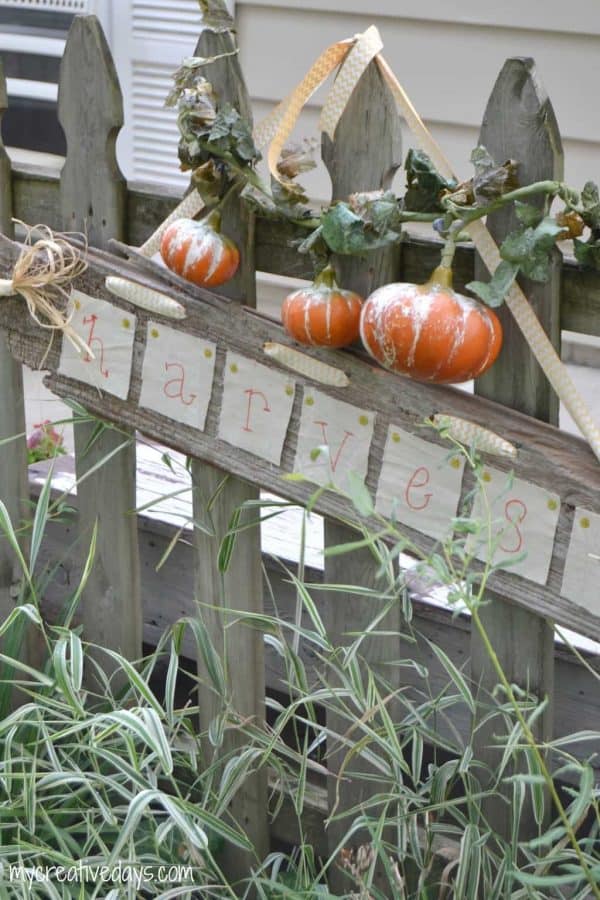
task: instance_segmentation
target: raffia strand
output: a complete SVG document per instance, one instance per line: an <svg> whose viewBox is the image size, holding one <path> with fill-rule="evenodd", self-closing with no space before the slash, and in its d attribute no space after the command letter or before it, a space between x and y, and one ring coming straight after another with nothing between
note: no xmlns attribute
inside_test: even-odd
<svg viewBox="0 0 600 900"><path fill-rule="evenodd" d="M93 355L85 342L70 324L70 316L66 311L73 281L87 269L87 263L78 249L73 246L63 237L54 233L48 226L42 225L29 226L18 220L13 220L25 229L26 233L23 249L14 266L11 279L0 279L0 298L17 294L25 300L31 317L41 327L55 332L61 331L79 353Z"/></svg>

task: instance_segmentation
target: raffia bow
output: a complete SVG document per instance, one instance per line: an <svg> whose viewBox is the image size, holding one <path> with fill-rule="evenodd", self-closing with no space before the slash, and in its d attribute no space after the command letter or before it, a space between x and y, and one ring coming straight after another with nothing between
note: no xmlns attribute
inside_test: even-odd
<svg viewBox="0 0 600 900"><path fill-rule="evenodd" d="M59 331L71 342L78 352L92 355L89 347L70 324L70 317L63 310L70 297L69 287L87 268L87 264L77 249L45 225L27 226L20 222L16 222L26 229L26 237L22 251L16 262L10 279L0 279L0 297L19 295L25 300L31 317L41 327L54 332ZM35 239L36 233L42 236Z"/></svg>

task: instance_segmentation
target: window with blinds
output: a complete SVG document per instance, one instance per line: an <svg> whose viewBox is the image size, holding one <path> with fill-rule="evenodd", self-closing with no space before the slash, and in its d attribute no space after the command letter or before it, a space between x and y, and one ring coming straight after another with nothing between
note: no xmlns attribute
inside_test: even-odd
<svg viewBox="0 0 600 900"><path fill-rule="evenodd" d="M178 134L175 111L163 106L172 85L172 75L185 57L193 54L201 26L201 19L198 0L170 0L169 4L161 0L119 0L119 6L113 8L114 24L113 50L123 90L125 109L125 125L118 147L121 164L128 177L132 179L184 187L189 183L189 176L180 173L177 154Z"/></svg>

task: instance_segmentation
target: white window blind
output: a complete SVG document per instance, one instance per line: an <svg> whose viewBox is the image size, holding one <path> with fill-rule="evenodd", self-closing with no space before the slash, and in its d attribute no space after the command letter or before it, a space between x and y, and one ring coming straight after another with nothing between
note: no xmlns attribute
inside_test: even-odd
<svg viewBox="0 0 600 900"><path fill-rule="evenodd" d="M125 108L125 126L119 139L118 149L121 166L128 178L185 187L189 182L189 175L180 173L177 154L178 134L175 110L164 108L165 99L172 85L172 75L184 57L192 55L201 29L201 16L198 0L120 0L112 7L113 33L112 47L123 91Z"/></svg>
<svg viewBox="0 0 600 900"><path fill-rule="evenodd" d="M82 13L88 11L88 0L1 0L0 7L9 7L26 9L43 10L48 10L67 13Z"/></svg>

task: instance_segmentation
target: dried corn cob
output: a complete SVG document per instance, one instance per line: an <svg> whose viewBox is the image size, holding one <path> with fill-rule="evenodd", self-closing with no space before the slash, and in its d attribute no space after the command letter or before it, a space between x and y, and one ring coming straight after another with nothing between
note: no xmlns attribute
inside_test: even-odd
<svg viewBox="0 0 600 900"><path fill-rule="evenodd" d="M123 278L111 276L106 278L106 287L110 292L134 305L154 313L168 318L181 319L186 317L186 310L181 304L163 293L147 288Z"/></svg>
<svg viewBox="0 0 600 900"><path fill-rule="evenodd" d="M473 445L478 450L492 454L512 458L517 458L517 448L507 441L491 431L461 418L442 414L437 414L432 417L433 424L438 428L443 428L453 438L463 444L469 446Z"/></svg>
<svg viewBox="0 0 600 900"><path fill-rule="evenodd" d="M339 387L347 387L350 383L347 374L340 369L315 359L290 347L274 342L266 342L263 347L263 352L268 356L288 368L315 381L328 385Z"/></svg>

